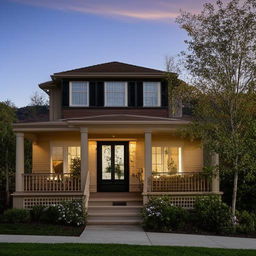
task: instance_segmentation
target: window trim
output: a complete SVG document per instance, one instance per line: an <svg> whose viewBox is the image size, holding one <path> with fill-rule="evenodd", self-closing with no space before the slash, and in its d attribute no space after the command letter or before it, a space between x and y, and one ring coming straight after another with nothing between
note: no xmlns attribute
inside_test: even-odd
<svg viewBox="0 0 256 256"><path fill-rule="evenodd" d="M143 84L143 107L146 108L157 108L161 107L162 102L161 101L161 82L149 81L144 81ZM156 106L145 106L145 99L144 95L145 89L144 90L145 86L145 83L156 83L158 88L157 87L158 93L157 101L158 101Z"/></svg>
<svg viewBox="0 0 256 256"><path fill-rule="evenodd" d="M69 107L89 107L90 103L89 102L89 96L90 90L89 81L69 81ZM72 101L72 83L74 82L82 82L86 83L87 87L87 104L80 105L78 104L73 104Z"/></svg>
<svg viewBox="0 0 256 256"><path fill-rule="evenodd" d="M128 107L128 82L126 81L105 81L104 84L104 107L109 108L113 108ZM124 83L125 85L125 105L119 106L108 106L107 104L106 89L106 83L119 83L117 82Z"/></svg>

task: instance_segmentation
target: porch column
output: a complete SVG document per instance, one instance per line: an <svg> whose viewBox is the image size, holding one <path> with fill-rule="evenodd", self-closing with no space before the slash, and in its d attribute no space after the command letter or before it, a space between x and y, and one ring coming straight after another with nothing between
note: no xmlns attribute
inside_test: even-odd
<svg viewBox="0 0 256 256"><path fill-rule="evenodd" d="M149 180L149 178L152 174L152 132L150 131L145 131L145 135L144 150L144 164L145 168L144 173L144 185L143 192L145 193L149 191L151 191Z"/></svg>
<svg viewBox="0 0 256 256"><path fill-rule="evenodd" d="M220 190L220 186L219 173L218 168L214 174L213 173L212 182L212 192L219 192ZM219 155L217 153L213 152L211 155L211 166L214 167L218 167L219 165Z"/></svg>
<svg viewBox="0 0 256 256"><path fill-rule="evenodd" d="M22 176L24 172L24 133L16 133L16 167L15 186L16 192L22 192L23 190L23 178Z"/></svg>
<svg viewBox="0 0 256 256"><path fill-rule="evenodd" d="M81 190L83 191L85 187L86 180L88 171L88 129L86 128L82 128L80 129L81 139Z"/></svg>

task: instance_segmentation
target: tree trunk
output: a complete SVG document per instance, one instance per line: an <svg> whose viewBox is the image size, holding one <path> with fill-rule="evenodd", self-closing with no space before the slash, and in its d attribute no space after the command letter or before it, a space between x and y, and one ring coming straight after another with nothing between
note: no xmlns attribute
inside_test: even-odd
<svg viewBox="0 0 256 256"><path fill-rule="evenodd" d="M237 195L238 179L238 171L236 168L234 175L233 193L232 200L232 215L235 216L236 206Z"/></svg>

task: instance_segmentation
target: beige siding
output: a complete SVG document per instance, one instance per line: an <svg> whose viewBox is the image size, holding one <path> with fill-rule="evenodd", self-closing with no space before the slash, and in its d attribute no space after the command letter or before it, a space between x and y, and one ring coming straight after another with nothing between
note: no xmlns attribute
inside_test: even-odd
<svg viewBox="0 0 256 256"><path fill-rule="evenodd" d="M51 145L80 145L80 132L72 133L68 133L60 132L56 134L52 133L43 133L39 135L37 142L33 144L33 172L50 172L50 151ZM201 171L203 164L203 151L199 142L192 142L172 136L162 136L153 134L152 141L152 146L182 147L182 157L183 171ZM134 159L134 163L129 163L132 165L130 169L130 191L138 191L139 187L139 181L134 176L139 168L144 168L144 136L140 135L141 136L133 136L132 141L136 143L135 155L129 157ZM93 135L91 135L89 143L89 168L91 176L91 191L97 191L97 143ZM129 135L121 137L126 138L132 137ZM95 134L95 138L105 137L103 136L96 136Z"/></svg>

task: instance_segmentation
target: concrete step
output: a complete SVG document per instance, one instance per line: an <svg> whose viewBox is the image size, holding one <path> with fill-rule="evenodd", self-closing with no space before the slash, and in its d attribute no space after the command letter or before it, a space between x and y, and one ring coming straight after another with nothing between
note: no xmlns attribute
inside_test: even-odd
<svg viewBox="0 0 256 256"><path fill-rule="evenodd" d="M121 214L125 213L138 214L136 215L140 214L142 207L143 206L91 206L88 208L88 212L89 216L91 214L99 213L104 214Z"/></svg>
<svg viewBox="0 0 256 256"><path fill-rule="evenodd" d="M94 192L90 193L90 198L120 198L140 198L142 197L141 193L137 192Z"/></svg>
<svg viewBox="0 0 256 256"><path fill-rule="evenodd" d="M141 218L137 216L88 216L87 219L87 224L92 225L125 225L129 224L129 225L142 223L141 222Z"/></svg>

